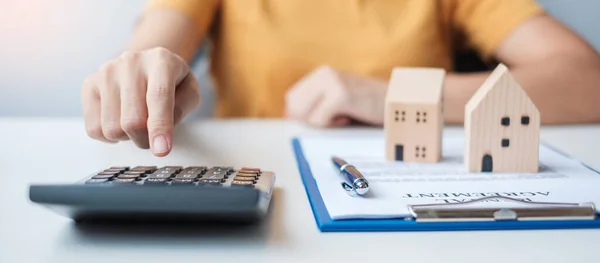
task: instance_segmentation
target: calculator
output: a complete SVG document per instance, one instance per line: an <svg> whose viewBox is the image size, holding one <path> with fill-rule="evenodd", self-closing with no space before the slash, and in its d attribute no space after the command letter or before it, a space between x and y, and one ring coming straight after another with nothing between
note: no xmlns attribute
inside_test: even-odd
<svg viewBox="0 0 600 263"><path fill-rule="evenodd" d="M50 209L79 223L116 222L114 221L131 222L147 221L152 222L209 222L232 223L253 223L259 221L267 215L272 198L275 181L275 173L258 168L244 167L237 169L225 166L114 166L100 170L72 183L54 184L32 184L29 188L29 197L32 202Z"/></svg>

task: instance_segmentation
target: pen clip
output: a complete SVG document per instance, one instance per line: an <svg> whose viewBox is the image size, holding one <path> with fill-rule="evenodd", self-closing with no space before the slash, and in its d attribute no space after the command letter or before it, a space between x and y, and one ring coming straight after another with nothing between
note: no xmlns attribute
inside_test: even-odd
<svg viewBox="0 0 600 263"><path fill-rule="evenodd" d="M358 194L353 186L352 186L345 182L341 182L341 185L343 189L344 189L347 194L353 197L354 197L358 196Z"/></svg>

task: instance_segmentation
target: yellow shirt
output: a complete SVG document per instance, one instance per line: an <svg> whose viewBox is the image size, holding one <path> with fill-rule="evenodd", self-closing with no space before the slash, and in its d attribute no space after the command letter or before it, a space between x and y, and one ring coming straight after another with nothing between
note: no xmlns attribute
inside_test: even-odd
<svg viewBox="0 0 600 263"><path fill-rule="evenodd" d="M393 67L406 66L438 67L452 70L453 54L460 36L465 36L464 44L476 49L484 57L490 57L504 38L527 18L542 12L535 0L221 0L151 0L147 8L170 8L185 14L194 19L202 32L206 32L211 41L211 70L217 94L216 117L282 117L284 112L284 94L296 81L315 68L325 64L340 70L377 78L388 79Z"/></svg>

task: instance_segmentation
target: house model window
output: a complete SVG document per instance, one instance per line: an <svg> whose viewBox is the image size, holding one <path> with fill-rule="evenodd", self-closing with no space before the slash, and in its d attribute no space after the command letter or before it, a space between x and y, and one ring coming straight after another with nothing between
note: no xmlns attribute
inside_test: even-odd
<svg viewBox="0 0 600 263"><path fill-rule="evenodd" d="M503 117L501 120L501 124L504 126L509 126L510 124L510 118L508 117Z"/></svg>
<svg viewBox="0 0 600 263"><path fill-rule="evenodd" d="M530 121L530 118L527 116L523 116L521 119L521 124L526 125L528 125Z"/></svg>

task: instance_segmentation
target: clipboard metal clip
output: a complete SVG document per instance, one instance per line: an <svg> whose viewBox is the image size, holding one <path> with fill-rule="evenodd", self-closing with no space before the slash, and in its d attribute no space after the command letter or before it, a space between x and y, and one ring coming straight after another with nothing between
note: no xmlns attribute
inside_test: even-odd
<svg viewBox="0 0 600 263"><path fill-rule="evenodd" d="M416 222L463 222L486 221L537 221L560 220L596 220L596 210L593 203L566 203L534 202L502 196L489 196L461 203L408 205L408 209ZM489 207L485 208L477 207L461 207L467 205L482 202L491 199L503 199L507 201L512 201L520 204L519 206L509 207Z"/></svg>

